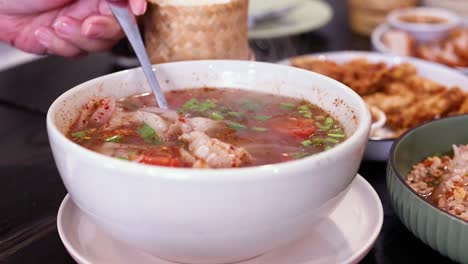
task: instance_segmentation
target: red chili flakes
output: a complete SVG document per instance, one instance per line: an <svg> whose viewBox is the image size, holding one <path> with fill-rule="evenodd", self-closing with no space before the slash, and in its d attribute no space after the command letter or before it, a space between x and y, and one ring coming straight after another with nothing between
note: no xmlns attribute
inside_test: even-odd
<svg viewBox="0 0 468 264"><path fill-rule="evenodd" d="M433 161L428 159L427 159L423 161L424 166L426 167L430 167L433 163Z"/></svg>

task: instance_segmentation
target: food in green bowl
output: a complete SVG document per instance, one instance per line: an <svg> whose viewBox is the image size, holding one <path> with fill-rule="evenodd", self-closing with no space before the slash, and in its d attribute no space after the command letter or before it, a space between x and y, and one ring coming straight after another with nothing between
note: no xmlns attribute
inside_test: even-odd
<svg viewBox="0 0 468 264"><path fill-rule="evenodd" d="M387 182L390 198L397 215L410 231L434 249L456 261L468 264L468 222L465 217L468 200L468 195L462 195L466 188L464 179L468 177L462 172L467 170L466 165L468 159L464 145L468 144L468 115L445 118L424 124L409 131L393 144L390 154L387 170ZM452 151L453 145L458 146L454 154ZM440 157L434 158L435 155L440 155L440 153L445 154Z"/></svg>
<svg viewBox="0 0 468 264"><path fill-rule="evenodd" d="M413 166L413 167L406 177L406 181L419 195L443 210L464 220L468 221L468 145L453 145L453 154L443 155L438 153L433 156L428 157Z"/></svg>

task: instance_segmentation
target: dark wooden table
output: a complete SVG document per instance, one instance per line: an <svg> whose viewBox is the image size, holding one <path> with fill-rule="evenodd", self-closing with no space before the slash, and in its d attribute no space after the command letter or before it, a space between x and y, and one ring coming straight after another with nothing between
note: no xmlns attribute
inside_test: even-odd
<svg viewBox="0 0 468 264"><path fill-rule="evenodd" d="M0 73L0 263L74 263L60 241L56 227L56 215L59 205L66 193L53 160L46 133L45 118L48 107L55 98L68 89L84 81L116 70L115 59L110 53L92 55L78 60L71 60L55 57L49 57L8 70ZM385 214L383 228L375 245L361 263L452 263L447 259L424 244L410 233L397 218L389 203L385 185L385 163L362 162L360 173L369 181L379 194L384 207ZM334 9L334 18L328 25L314 32L283 38L251 41L251 46L256 54L257 60L266 61L274 61L291 56L314 52L341 50L370 50L369 39L352 34L348 26L347 8L343 0L329 0Z"/></svg>

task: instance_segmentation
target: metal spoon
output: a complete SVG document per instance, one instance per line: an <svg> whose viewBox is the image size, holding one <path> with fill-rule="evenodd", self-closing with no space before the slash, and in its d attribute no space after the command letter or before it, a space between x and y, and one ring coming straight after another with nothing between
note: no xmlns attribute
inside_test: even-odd
<svg viewBox="0 0 468 264"><path fill-rule="evenodd" d="M156 98L156 100L160 108L168 109L167 101L159 84L156 75L153 71L152 66L149 59L145 49L139 29L134 16L129 10L127 1L125 0L116 1L112 0L107 0L108 3L112 12L116 18L122 28L130 43L141 65L148 82Z"/></svg>

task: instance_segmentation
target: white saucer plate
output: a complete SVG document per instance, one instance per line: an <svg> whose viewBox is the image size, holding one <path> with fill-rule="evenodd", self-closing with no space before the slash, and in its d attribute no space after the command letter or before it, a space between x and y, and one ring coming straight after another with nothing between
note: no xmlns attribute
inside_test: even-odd
<svg viewBox="0 0 468 264"><path fill-rule="evenodd" d="M352 184L351 188L335 211L315 228L305 239L295 242L287 246L274 250L254 259L241 263L244 264L307 264L330 263L358 263L369 251L375 242L380 232L383 222L383 208L377 193L365 179L358 175ZM148 255L112 238L97 227L75 204L67 194L60 207L57 219L58 231L61 239L70 255L80 264L101 264L106 263L121 264L125 263L154 264L171 264L171 262Z"/></svg>

